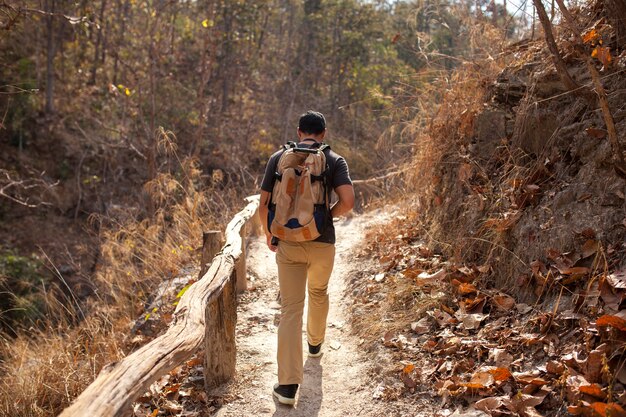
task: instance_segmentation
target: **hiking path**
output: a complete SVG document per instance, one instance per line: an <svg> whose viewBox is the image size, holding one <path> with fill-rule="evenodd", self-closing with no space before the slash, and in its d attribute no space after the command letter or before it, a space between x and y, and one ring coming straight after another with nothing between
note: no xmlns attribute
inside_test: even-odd
<svg viewBox="0 0 626 417"><path fill-rule="evenodd" d="M276 349L277 345L277 328L280 312L275 254L269 251L263 237L251 238L248 248L248 263L249 291L241 297L238 308L237 339L237 376L229 388L233 399L220 408L215 416L275 416L306 417L355 416L419 415L415 409L409 414L389 410L390 405L373 399L376 382L370 379L368 371L373 363L360 348L361 343L350 331L348 308L351 302L346 290L347 284L357 276L360 266L354 257L355 249L362 244L366 228L374 222L380 222L382 212L367 215L341 219L335 223L337 231L337 247L334 270L329 283L330 306L327 333L322 356L317 358L306 358L306 305L302 337L305 357L304 380L297 394L295 407L280 405L272 395L272 387L277 381Z"/></svg>

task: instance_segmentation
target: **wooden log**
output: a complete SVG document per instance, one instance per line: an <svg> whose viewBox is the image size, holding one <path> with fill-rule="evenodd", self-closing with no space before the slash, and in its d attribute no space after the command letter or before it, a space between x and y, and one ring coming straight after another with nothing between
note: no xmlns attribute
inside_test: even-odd
<svg viewBox="0 0 626 417"><path fill-rule="evenodd" d="M152 383L195 353L204 341L207 306L220 295L229 282L235 268L235 262L242 254L241 229L257 210L259 203L259 196L247 197L247 206L233 218L226 228L225 237L226 242L220 254L215 257L207 273L187 290L181 298L174 313L173 321L165 333L118 362L105 366L94 382L75 400L73 404L61 413L59 417L80 416L88 417L97 416L125 416L131 413L130 407L134 399L145 392Z"/></svg>
<svg viewBox="0 0 626 417"><path fill-rule="evenodd" d="M216 254L220 251L222 244L222 235L221 231L217 230L211 230L203 233L202 242L203 240L200 268L198 279L201 279L208 270L211 263Z"/></svg>
<svg viewBox="0 0 626 417"><path fill-rule="evenodd" d="M205 350L204 367L205 389L209 391L233 378L236 368L236 354L235 329L237 316L236 303L236 274L234 271L224 288L221 296L212 301L207 309L205 333Z"/></svg>

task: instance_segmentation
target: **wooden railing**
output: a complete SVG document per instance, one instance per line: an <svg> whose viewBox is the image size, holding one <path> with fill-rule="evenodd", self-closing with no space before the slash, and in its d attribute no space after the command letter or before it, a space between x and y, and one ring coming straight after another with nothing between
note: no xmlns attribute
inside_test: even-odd
<svg viewBox="0 0 626 417"><path fill-rule="evenodd" d="M232 219L225 230L225 243L220 253L215 256L216 236L204 235L201 271L205 271L206 261L215 255L207 272L184 293L175 311L173 320L165 333L118 362L105 366L94 382L66 409L61 413L60 417L79 416L91 417L117 416L128 415L133 401L147 390L151 384L194 354L205 342L205 380L208 387L216 386L234 376L236 351L235 346L236 292L246 288L245 246L246 226L252 220L258 229L258 217L259 195L246 198L247 206Z"/></svg>

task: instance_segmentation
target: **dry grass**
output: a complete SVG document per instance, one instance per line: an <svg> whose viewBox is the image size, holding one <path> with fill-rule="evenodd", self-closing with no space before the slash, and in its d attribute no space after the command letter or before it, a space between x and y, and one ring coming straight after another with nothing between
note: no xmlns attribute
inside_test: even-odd
<svg viewBox="0 0 626 417"><path fill-rule="evenodd" d="M488 25L472 27L470 43L475 52L476 60L463 62L453 71L430 67L415 75L419 89L405 94L414 96L413 108L405 110L406 122L389 134L399 135L404 139L412 139L414 143L412 161L400 168L404 173L399 181L395 180L393 196L385 195L385 202L398 200L398 211L402 216L372 232L367 240L372 242L368 252L376 257L397 256L400 263L393 268L400 270L417 268L429 272L442 267L425 258L420 260L421 243L443 256L452 263L508 254L502 242L503 236L497 229L485 229L482 215L500 203L495 184L497 180L489 177L472 157L469 150L477 115L483 110L487 90L507 63L508 56L501 54L504 45L501 32ZM374 284L368 275L362 278L370 283L359 285L360 292L355 303L354 328L360 336L370 340L377 340L385 333L405 330L428 310L445 302L446 295L439 291L424 291L392 268L382 286ZM469 206L461 201L471 185L481 186L486 195ZM470 184L470 174L477 184ZM363 308L368 314L357 314ZM382 144L390 138L382 137Z"/></svg>
<svg viewBox="0 0 626 417"><path fill-rule="evenodd" d="M130 330L136 318L142 315L152 293L162 281L176 276L183 267L197 264L198 248L201 244L202 231L222 224L241 205L237 190L222 189L223 175L216 174L207 182L193 161L178 159L171 136L167 136L160 149L178 162L172 172L161 172L143 188L155 207L154 216L141 218L136 212L127 211L114 218L93 217L93 221L101 222L101 260L92 279L96 288L96 295L79 309L75 303L58 301L51 297L48 308L51 312L49 322L43 325L43 330L22 330L17 338L3 337L0 347L0 414L14 416L55 416L73 400L97 375L102 367L125 356L134 346L129 339ZM86 317L82 319L82 309Z"/></svg>

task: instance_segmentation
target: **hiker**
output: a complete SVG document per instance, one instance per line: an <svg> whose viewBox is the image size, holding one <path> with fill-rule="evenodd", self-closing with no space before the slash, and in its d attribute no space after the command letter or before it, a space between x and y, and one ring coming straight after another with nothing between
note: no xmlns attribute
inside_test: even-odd
<svg viewBox="0 0 626 417"><path fill-rule="evenodd" d="M335 250L335 233L333 219L350 211L354 205L354 192L346 160L322 143L326 133L326 120L320 112L309 111L300 116L297 133L300 143L290 143L269 158L261 188L261 202L259 210L269 249L276 253L281 304L281 315L278 330L278 382L273 389L273 394L281 404L293 405L298 388L303 379L302 319L305 297L305 286L308 290L307 335L309 357L321 357L321 348L324 341L329 304L327 289L334 262ZM331 206L329 202L332 189L337 195L338 201ZM290 210L297 213L284 214ZM298 158L298 163L290 162Z"/></svg>

